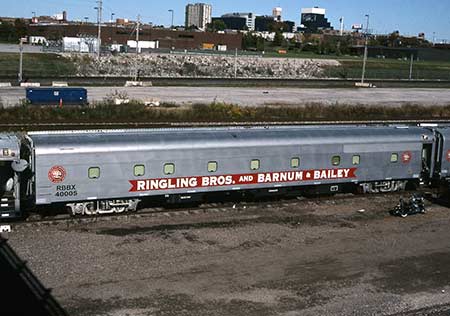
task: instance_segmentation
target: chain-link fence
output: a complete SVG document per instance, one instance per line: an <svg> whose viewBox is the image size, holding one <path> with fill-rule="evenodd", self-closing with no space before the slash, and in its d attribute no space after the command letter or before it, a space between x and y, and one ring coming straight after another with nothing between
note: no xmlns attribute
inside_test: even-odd
<svg viewBox="0 0 450 316"><path fill-rule="evenodd" d="M361 78L362 72L362 57L343 57L331 56L318 58L302 56L290 57L269 57L258 52L232 51L219 52L215 51L185 50L163 50L159 49L137 55L134 53L122 54L103 53L100 60L92 54L74 54L70 56L57 54L24 54L24 79L30 78L80 76L129 76L137 73L142 77L158 77L193 78L197 77L244 78L308 79L324 78L353 79ZM368 58L365 79L422 80L450 80L450 62L440 61L416 60L411 64L411 60L396 59ZM19 53L1 53L0 58L0 76L9 77L16 77L19 69ZM59 42L52 45L46 46L45 50L58 51L62 47Z"/></svg>

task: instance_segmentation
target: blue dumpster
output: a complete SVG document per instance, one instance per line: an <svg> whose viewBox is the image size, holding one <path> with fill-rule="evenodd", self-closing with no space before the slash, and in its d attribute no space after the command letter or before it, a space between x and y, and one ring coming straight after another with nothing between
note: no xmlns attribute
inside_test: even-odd
<svg viewBox="0 0 450 316"><path fill-rule="evenodd" d="M60 106L68 104L73 105L83 105L87 104L87 90L84 88L65 88L50 87L48 88L26 88L26 98L31 104L50 105L60 105Z"/></svg>

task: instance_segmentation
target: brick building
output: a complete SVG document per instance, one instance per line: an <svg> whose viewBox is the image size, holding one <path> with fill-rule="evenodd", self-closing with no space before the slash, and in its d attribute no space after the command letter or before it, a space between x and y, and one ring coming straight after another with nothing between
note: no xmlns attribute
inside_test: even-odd
<svg viewBox="0 0 450 316"><path fill-rule="evenodd" d="M159 48L176 49L200 49L208 45L216 47L220 45L226 45L229 50L242 49L242 34L223 34L207 32L173 31L175 30L153 28L145 26L141 29L139 38L143 41L159 41ZM97 26L94 24L83 24L54 25L34 25L32 24L28 26L28 36L42 36L49 40L59 40L65 37L91 36L93 37L97 36ZM127 41L135 39L135 34L132 27L118 26L104 26L102 29L102 45L115 44L127 44Z"/></svg>

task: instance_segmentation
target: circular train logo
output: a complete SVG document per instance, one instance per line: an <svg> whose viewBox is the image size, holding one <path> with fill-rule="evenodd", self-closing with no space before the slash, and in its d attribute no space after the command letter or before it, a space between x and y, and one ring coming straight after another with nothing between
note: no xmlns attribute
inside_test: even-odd
<svg viewBox="0 0 450 316"><path fill-rule="evenodd" d="M48 173L48 177L51 182L55 183L59 183L63 182L66 176L66 171L64 167L60 166L53 166L49 171Z"/></svg>
<svg viewBox="0 0 450 316"><path fill-rule="evenodd" d="M402 159L403 163L409 163L411 161L412 157L412 156L411 152L407 151L408 152L404 152L402 155Z"/></svg>

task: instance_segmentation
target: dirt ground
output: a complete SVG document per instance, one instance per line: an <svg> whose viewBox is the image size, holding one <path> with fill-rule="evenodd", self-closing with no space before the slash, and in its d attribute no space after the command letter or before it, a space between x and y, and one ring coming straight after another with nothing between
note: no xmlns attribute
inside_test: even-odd
<svg viewBox="0 0 450 316"><path fill-rule="evenodd" d="M183 212L155 216L78 224L62 224L50 226L13 227L14 231L6 236L12 246L42 281L71 315L128 315L132 316L157 315L275 315L292 316L301 315L448 315L450 308L450 208L429 204L427 214L411 216L405 219L390 216L387 211L398 202L398 195L385 196L370 196L332 200L295 200L254 204L238 203L235 208L218 205L212 212Z"/></svg>

